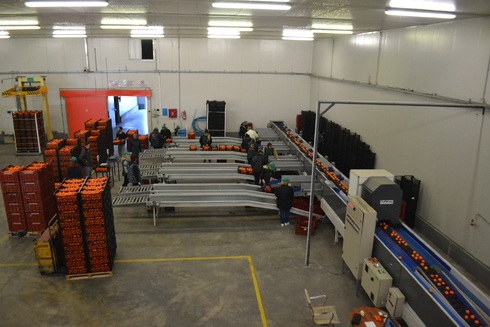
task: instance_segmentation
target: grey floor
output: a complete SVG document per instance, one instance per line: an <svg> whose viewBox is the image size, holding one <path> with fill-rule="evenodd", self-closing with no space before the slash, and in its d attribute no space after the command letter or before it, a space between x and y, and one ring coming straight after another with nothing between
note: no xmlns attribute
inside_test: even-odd
<svg viewBox="0 0 490 327"><path fill-rule="evenodd" d="M67 280L63 274L43 275L39 273L33 248L35 236L19 237L9 235L3 203L0 204L0 326L235 326L314 326L304 299L304 287L312 294L328 294L327 303L336 306L343 326L349 326L348 315L354 307L371 304L362 290L356 297L356 282L348 270L342 274L341 243L334 244L334 231L331 223L320 222L312 239L309 266L305 265L306 237L294 234L295 217L291 217L291 226L280 227L277 213L255 209L236 209L178 210L174 213L160 214L156 228L146 207L113 208L118 248L112 277L82 280ZM13 164L28 164L34 161L42 161L42 156L16 156L14 145L0 145L0 168ZM116 194L122 182L117 180L112 190Z"/></svg>

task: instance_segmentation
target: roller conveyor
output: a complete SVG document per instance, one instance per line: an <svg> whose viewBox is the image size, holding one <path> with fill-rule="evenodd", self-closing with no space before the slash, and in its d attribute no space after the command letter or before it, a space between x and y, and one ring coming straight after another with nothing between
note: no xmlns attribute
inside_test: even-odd
<svg viewBox="0 0 490 327"><path fill-rule="evenodd" d="M145 195L135 195L131 196L115 197L113 201L113 205L114 207L125 206L146 205L148 201L149 195L147 194Z"/></svg>

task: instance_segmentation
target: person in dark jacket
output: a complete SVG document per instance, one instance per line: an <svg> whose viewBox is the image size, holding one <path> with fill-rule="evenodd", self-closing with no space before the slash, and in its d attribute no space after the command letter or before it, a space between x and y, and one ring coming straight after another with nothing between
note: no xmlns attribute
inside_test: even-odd
<svg viewBox="0 0 490 327"><path fill-rule="evenodd" d="M136 163L139 163L139 154L141 151L141 144L137 133L133 134L133 140L131 140L131 151L132 155L134 155L136 159L135 160Z"/></svg>
<svg viewBox="0 0 490 327"><path fill-rule="evenodd" d="M150 135L149 140L150 144L154 149L158 149L163 148L164 142L163 136L162 136L157 127L155 127L153 131Z"/></svg>
<svg viewBox="0 0 490 327"><path fill-rule="evenodd" d="M84 178L84 172L83 167L81 167L78 163L78 159L75 157L71 157L69 167L68 165L67 172L67 178Z"/></svg>
<svg viewBox="0 0 490 327"><path fill-rule="evenodd" d="M293 188L289 184L289 179L284 177L281 181L281 186L275 190L275 194L277 201L276 203L280 213L280 220L281 226L289 225L289 218L290 210L292 206L294 198L294 192Z"/></svg>
<svg viewBox="0 0 490 327"><path fill-rule="evenodd" d="M92 168L92 156L89 143L87 143L82 150L79 156L79 161L83 167L84 169L84 175L85 177L89 177L91 176Z"/></svg>
<svg viewBox="0 0 490 327"><path fill-rule="evenodd" d="M271 156L273 156L275 160L279 160L279 157L277 152L272 145L273 144L269 142L264 150L264 152L265 156L269 158Z"/></svg>
<svg viewBox="0 0 490 327"><path fill-rule="evenodd" d="M212 138L208 129L207 128L201 136L199 141L202 149L206 145L210 147L211 147L212 143Z"/></svg>
<svg viewBox="0 0 490 327"><path fill-rule="evenodd" d="M251 164L252 159L254 158L257 153L257 151L256 147L254 143L252 143L248 146L247 153L247 160L248 164Z"/></svg>
<svg viewBox="0 0 490 327"><path fill-rule="evenodd" d="M252 158L251 162L250 162L254 177L255 183L255 185L259 185L261 172L262 170L262 166L268 163L268 159L265 157L263 149L260 149L256 155Z"/></svg>
<svg viewBox="0 0 490 327"><path fill-rule="evenodd" d="M166 142L167 144L167 139L172 139L172 134L170 130L166 127L166 124L163 124L161 129L160 133L162 136L164 145Z"/></svg>
<svg viewBox="0 0 490 327"><path fill-rule="evenodd" d="M127 175L128 181L130 184L134 186L141 185L141 175L139 165L135 162L133 161L129 166Z"/></svg>
<svg viewBox="0 0 490 327"><path fill-rule="evenodd" d="M122 157L122 163L121 161L122 167L122 175L124 179L123 182L122 186L124 187L128 185L129 182L128 179L129 166L131 165L131 154L128 152L123 152Z"/></svg>
<svg viewBox="0 0 490 327"><path fill-rule="evenodd" d="M263 165L260 176L260 185L264 187L265 186L270 185L271 182L273 178L273 174L275 169L275 164L274 162L270 162L264 165Z"/></svg>
<svg viewBox="0 0 490 327"><path fill-rule="evenodd" d="M242 122L239 128L239 136L242 140L243 139L247 131L247 126L248 122L247 121L243 121L245 122Z"/></svg>
<svg viewBox="0 0 490 327"><path fill-rule="evenodd" d="M119 157L122 157L123 149L124 146L126 142L127 136L125 132L123 132L123 130L121 126L118 126L115 139L120 141L120 143L118 145L118 153Z"/></svg>

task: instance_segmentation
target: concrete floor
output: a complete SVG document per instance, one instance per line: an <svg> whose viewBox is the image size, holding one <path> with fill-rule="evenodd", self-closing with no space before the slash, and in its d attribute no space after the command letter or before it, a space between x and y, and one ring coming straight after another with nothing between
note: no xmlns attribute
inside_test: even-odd
<svg viewBox="0 0 490 327"><path fill-rule="evenodd" d="M116 260L111 277L68 281L63 274L43 275L39 273L33 248L36 238L31 236L21 238L9 235L2 198L0 205L0 326L269 326L315 326L304 300L304 288L309 289L311 295L328 294L327 304L336 306L343 326L350 326L348 319L350 311L356 307L371 304L362 289L356 297L356 282L349 270L342 272L341 243L334 244L334 227L326 221L319 223L312 240L309 266L305 265L306 237L294 234L294 216L289 226L280 227L277 213L253 209L178 210L174 213L162 213L155 228L146 207L114 208L117 247ZM34 161L42 161L42 156L16 156L14 145L0 145L0 168L13 164L28 164ZM112 192L114 196L123 182L117 180Z"/></svg>

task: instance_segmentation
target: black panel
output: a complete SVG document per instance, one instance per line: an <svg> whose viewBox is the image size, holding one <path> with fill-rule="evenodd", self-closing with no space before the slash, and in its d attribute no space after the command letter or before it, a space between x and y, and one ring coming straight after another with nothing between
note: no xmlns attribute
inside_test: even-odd
<svg viewBox="0 0 490 327"><path fill-rule="evenodd" d="M153 40L141 40L142 52L142 59L145 60L152 60L154 59L153 54Z"/></svg>

